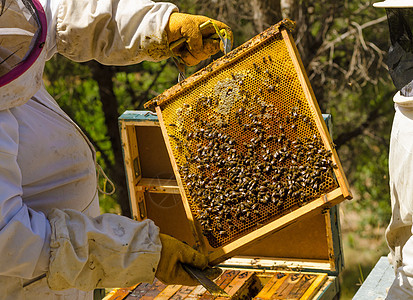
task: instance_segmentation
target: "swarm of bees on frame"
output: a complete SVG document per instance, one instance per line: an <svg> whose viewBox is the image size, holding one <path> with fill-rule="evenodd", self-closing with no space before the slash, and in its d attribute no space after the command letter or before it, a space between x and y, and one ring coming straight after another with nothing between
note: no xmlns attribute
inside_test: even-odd
<svg viewBox="0 0 413 300"><path fill-rule="evenodd" d="M239 235L263 225L305 204L338 187L332 170L337 167L332 158L332 152L324 146L307 103L299 98L286 102L280 101L280 85L282 81L277 75L272 75L272 56L264 56L260 64L253 62L250 68L241 72L231 72L229 76L217 82L208 93L200 94L195 100L188 103L183 102L175 112L174 123L165 124L167 129L186 194L195 218L199 223L203 233L212 247L219 247Z"/></svg>

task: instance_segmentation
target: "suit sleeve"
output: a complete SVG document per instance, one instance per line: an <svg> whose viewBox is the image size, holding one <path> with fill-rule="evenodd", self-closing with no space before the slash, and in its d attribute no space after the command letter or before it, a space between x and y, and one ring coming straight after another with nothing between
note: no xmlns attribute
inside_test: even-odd
<svg viewBox="0 0 413 300"><path fill-rule="evenodd" d="M70 288L75 288L86 291L102 287L129 287L140 282L153 282L157 266L160 258L161 244L159 237L159 230L152 221L148 220L137 222L122 216L111 214L105 214L95 218L88 217L81 213L74 210L59 210L55 209L48 216L52 230L50 247L51 255L47 279L51 290L62 290Z"/></svg>
<svg viewBox="0 0 413 300"><path fill-rule="evenodd" d="M153 61L159 61L169 57L169 52L167 38L164 29L172 12L177 11L176 6L168 3L154 2L147 0L100 0L62 0L58 8L56 23L56 37L57 51L61 54L72 60L80 62L94 59L105 65L127 65L137 63L144 60Z"/></svg>

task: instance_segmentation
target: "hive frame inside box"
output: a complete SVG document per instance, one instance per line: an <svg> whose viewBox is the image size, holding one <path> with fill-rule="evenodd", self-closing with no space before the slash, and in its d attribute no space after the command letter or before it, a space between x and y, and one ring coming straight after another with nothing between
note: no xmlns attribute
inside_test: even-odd
<svg viewBox="0 0 413 300"><path fill-rule="evenodd" d="M192 245L194 244L194 239L189 227L183 206L180 200L180 194L163 140L157 116L147 111L127 111L120 118L120 124L131 209L135 220L150 218L160 227L161 232L169 234ZM272 271L270 270L297 269L304 271L319 271L326 272L331 275L338 275L343 265L338 206L329 209L294 223L251 245L247 250L224 262L221 266L229 268L239 268ZM330 129L331 121L330 115L323 115ZM154 204L157 200L157 204L164 202L164 207ZM334 286L336 282L332 280L328 283ZM170 205L171 199L176 205ZM156 194L158 198L152 196Z"/></svg>
<svg viewBox="0 0 413 300"><path fill-rule="evenodd" d="M330 137L327 133L326 125L322 120L321 114L293 40L288 29L291 24L287 21L279 23L248 42L237 51L218 60L174 87L168 90L151 102L150 106L156 104L156 110L169 156L178 185L187 217L190 222L196 248L208 255L211 262L218 263L230 257L235 253L239 252L276 231L305 216L318 213L327 208L339 203L345 199L351 198L347 182ZM168 132L163 118L161 106L168 103L171 98L176 99L190 88L205 78L211 78L228 65L234 66L239 57L246 57L252 49L265 40L270 38L275 34L280 34L287 50L296 74L297 80L309 106L322 141L325 147L332 152L332 159L337 167L334 172L338 187L332 191L309 203L258 228L234 239L228 243L214 248L209 243L207 239L202 233L199 222L195 221L186 193L183 181L179 172L179 168L172 149L171 136Z"/></svg>
<svg viewBox="0 0 413 300"><path fill-rule="evenodd" d="M263 300L276 299L327 300L338 299L339 286L337 284L337 278L329 276L324 273L313 273L281 271L273 272L261 272L229 269L224 272L215 280L217 284L227 292L231 299L246 299ZM104 299L107 300L127 300L140 298L141 299L185 299L190 300L199 299L215 299L202 286L163 285L159 280L155 280L153 284L142 283L128 288L113 289ZM226 297L217 297L216 299L224 300L230 298Z"/></svg>

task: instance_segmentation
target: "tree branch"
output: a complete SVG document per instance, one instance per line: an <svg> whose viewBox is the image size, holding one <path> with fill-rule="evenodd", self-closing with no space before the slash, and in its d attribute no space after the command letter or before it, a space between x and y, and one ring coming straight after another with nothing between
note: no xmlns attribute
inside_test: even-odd
<svg viewBox="0 0 413 300"><path fill-rule="evenodd" d="M370 126L371 126L373 121L384 114L380 113L379 112L379 108L376 108L370 112L366 120L353 130L340 134L337 138L334 139L334 143L336 144L336 148L338 149L343 145L347 143L351 140L359 136Z"/></svg>
<svg viewBox="0 0 413 300"><path fill-rule="evenodd" d="M375 20L373 20L362 25L361 25L357 28L353 28L342 34L333 40L329 41L324 41L324 42L317 52L317 56L334 46L336 44L342 41L352 35L356 33L357 33L357 29L361 31L369 27L383 22L387 20L387 19L386 15Z"/></svg>
<svg viewBox="0 0 413 300"><path fill-rule="evenodd" d="M110 175L116 187L117 200L121 208L123 215L130 217L131 215L126 184L126 178L123 166L123 157L121 145L121 141L118 124L118 103L113 88L113 78L115 73L113 67L104 66L95 61L90 61L88 64L92 72L93 79L98 83L100 99L102 103L102 108L104 113L107 132L112 146L115 163L109 166Z"/></svg>
<svg viewBox="0 0 413 300"><path fill-rule="evenodd" d="M156 73L151 83L148 88L137 97L135 102L133 102L133 106L138 109L142 109L144 104L148 99L149 94L152 89L155 85L158 79L164 70L168 63L166 62L161 65L161 69Z"/></svg>

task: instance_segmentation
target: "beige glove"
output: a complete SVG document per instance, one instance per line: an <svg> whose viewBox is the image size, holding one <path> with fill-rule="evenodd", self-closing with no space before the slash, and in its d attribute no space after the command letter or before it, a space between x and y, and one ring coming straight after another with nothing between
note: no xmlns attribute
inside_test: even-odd
<svg viewBox="0 0 413 300"><path fill-rule="evenodd" d="M206 271L206 275L211 279L216 278L222 271L218 268L209 268L207 257L187 245L172 237L164 234L159 234L162 246L161 256L155 276L165 284L177 284L190 286L199 285L199 282L192 278L183 268L181 264L187 264Z"/></svg>
<svg viewBox="0 0 413 300"><path fill-rule="evenodd" d="M203 16L180 13L172 13L169 19L169 21L165 29L166 31L169 44L179 40L182 37L186 38L186 42L179 46L173 49L174 54L182 59L186 65L190 66L198 64L202 60L204 60L216 53L223 48L222 42L216 39L209 39L207 38L216 33L213 26L207 26L201 30L200 25L212 19ZM232 32L228 26L220 21L211 20L216 24L219 29L226 29L229 35L229 39L233 42L233 37Z"/></svg>

